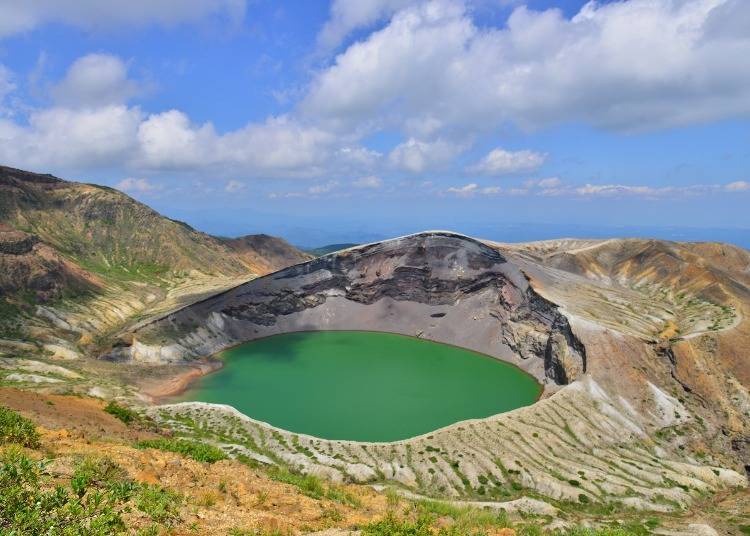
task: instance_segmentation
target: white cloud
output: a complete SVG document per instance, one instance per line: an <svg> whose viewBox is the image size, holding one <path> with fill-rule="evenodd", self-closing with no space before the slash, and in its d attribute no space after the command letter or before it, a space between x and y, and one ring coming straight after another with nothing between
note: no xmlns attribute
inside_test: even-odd
<svg viewBox="0 0 750 536"><path fill-rule="evenodd" d="M126 178L116 184L116 188L124 192L137 193L153 193L162 190L161 186L153 183L146 179L142 178Z"/></svg>
<svg viewBox="0 0 750 536"><path fill-rule="evenodd" d="M704 195L708 193L720 191L725 187L717 184L703 185L675 186L624 185L620 184L609 184L597 185L587 184L583 186L576 187L570 191L578 196L591 197L640 197L652 199L667 197L673 197L697 195Z"/></svg>
<svg viewBox="0 0 750 536"><path fill-rule="evenodd" d="M240 192L246 188L245 184L239 181L235 180L231 180L226 183L224 188L225 192L232 193Z"/></svg>
<svg viewBox="0 0 750 536"><path fill-rule="evenodd" d="M538 186L545 189L556 188L561 186L562 182L559 178L555 177L550 178L542 179L537 182Z"/></svg>
<svg viewBox="0 0 750 536"><path fill-rule="evenodd" d="M328 193L337 188L339 183L336 181L329 181L329 182L322 184L315 185L307 189L308 194L313 195L317 195L324 194Z"/></svg>
<svg viewBox="0 0 750 536"><path fill-rule="evenodd" d="M731 192L750 191L750 183L741 181L725 184L703 184L683 186L661 186L639 185L608 184L596 185L592 184L578 185L567 185L557 177L528 180L523 182L522 186L503 189L497 186L480 187L477 183L469 183L463 186L450 187L439 193L469 198L481 195L499 195L518 196L522 195L545 196L559 196L589 198L618 198L629 197L655 200L660 199L673 199L692 196L704 196L710 194L720 194L724 192Z"/></svg>
<svg viewBox="0 0 750 536"><path fill-rule="evenodd" d="M322 49L327 50L335 48L353 31L360 28L370 26L391 15L399 9L415 2L414 0L333 0L330 11L330 18L326 23L318 36L318 44Z"/></svg>
<svg viewBox="0 0 750 536"><path fill-rule="evenodd" d="M495 186L481 187L475 183L470 183L460 187L450 187L445 190L446 193L462 197L472 197L478 194L485 195L497 195L502 193L502 188Z"/></svg>
<svg viewBox="0 0 750 536"><path fill-rule="evenodd" d="M443 167L450 162L463 150L464 146L440 139L429 142L410 138L393 149L388 158L390 165L396 168L414 173L418 173Z"/></svg>
<svg viewBox="0 0 750 536"><path fill-rule="evenodd" d="M401 9L385 27L340 53L333 65L319 72L301 109L337 129L401 127L409 133L413 125L429 124L446 135L487 130L509 121L527 128L572 121L615 130L655 129L750 115L750 63L733 59L750 56L750 32L736 21L747 19L750 6L745 0L632 0L608 3L589 2L570 20L559 10L534 11L519 6L502 28L477 27L463 3L457 0L436 0Z"/></svg>
<svg viewBox="0 0 750 536"><path fill-rule="evenodd" d="M113 104L123 104L137 93L138 87L134 81L128 79L127 65L118 57L106 54L90 54L76 60L70 67L62 81L52 88L52 94L58 104L65 106L84 106L90 108Z"/></svg>
<svg viewBox="0 0 750 536"><path fill-rule="evenodd" d="M478 184L474 183L470 183L460 187L449 187L446 191L447 193L454 194L461 197L468 197L473 196L477 192L479 188Z"/></svg>
<svg viewBox="0 0 750 536"><path fill-rule="evenodd" d="M117 26L140 26L152 24L171 26L183 23L192 23L211 16L223 17L234 23L241 21L244 16L246 5L245 0L135 0L110 2L99 0L0 0L0 37L31 30L44 24L57 22L92 30Z"/></svg>
<svg viewBox="0 0 750 536"><path fill-rule="evenodd" d="M750 191L750 182L744 181L736 181L725 185L725 189L731 192Z"/></svg>
<svg viewBox="0 0 750 536"><path fill-rule="evenodd" d="M51 108L32 113L29 117L27 125L20 125L10 121L0 121L0 160L29 169L62 168L93 168L105 165L118 165L127 160L137 148L136 135L144 114L137 108L131 108L121 105L112 105L93 109L83 109Z"/></svg>
<svg viewBox="0 0 750 536"><path fill-rule="evenodd" d="M468 169L471 172L494 176L514 174L533 171L537 169L544 163L546 156L540 153L528 150L514 151L508 151L501 148L496 148L488 153L484 158Z"/></svg>
<svg viewBox="0 0 750 536"><path fill-rule="evenodd" d="M371 189L377 189L383 186L383 180L376 176L370 176L363 177L353 182L353 185L358 188Z"/></svg>
<svg viewBox="0 0 750 536"><path fill-rule="evenodd" d="M330 134L312 126L305 126L286 116L270 118L261 123L251 123L240 129L219 135L210 122L195 126L182 111L172 110L159 114L152 115L140 125L138 135L140 152L137 165L152 169L165 169L188 170L220 166L230 171L247 176L315 176L332 166L331 162L341 162L347 166L357 167L357 161L366 158L357 147L337 152L335 146L336 139Z"/></svg>
<svg viewBox="0 0 750 536"><path fill-rule="evenodd" d="M178 169L212 164L217 155L216 150L217 135L212 125L208 123L201 126L194 126L186 114L175 109L158 114L151 115L139 125L137 136L139 148L139 165L149 168L158 169Z"/></svg>

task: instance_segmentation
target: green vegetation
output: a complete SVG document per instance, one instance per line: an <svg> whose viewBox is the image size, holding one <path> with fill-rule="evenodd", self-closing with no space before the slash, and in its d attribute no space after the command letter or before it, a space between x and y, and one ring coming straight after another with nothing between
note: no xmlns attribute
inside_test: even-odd
<svg viewBox="0 0 750 536"><path fill-rule="evenodd" d="M438 506L433 505L425 509L425 504L417 503L416 516L399 517L392 512L381 520L362 527L362 534L366 536L483 536L489 533L494 533L494 529L513 528L518 536L541 536L546 533L556 536L645 536L651 533L642 527L628 528L617 527L587 528L578 527L566 530L558 530L550 533L545 531L536 524L525 524L511 525L504 514L497 515L487 511L457 508L448 505ZM451 518L454 522L448 526L443 523L437 523L438 518Z"/></svg>
<svg viewBox="0 0 750 536"><path fill-rule="evenodd" d="M199 442L183 439L172 439L160 438L158 439L140 441L135 446L140 449L152 448L181 454L200 462L214 463L220 460L226 459L227 455L219 448Z"/></svg>
<svg viewBox="0 0 750 536"><path fill-rule="evenodd" d="M19 318L22 312L21 308L2 297L0 297L0 338L5 338L16 339L21 337L21 328Z"/></svg>
<svg viewBox="0 0 750 536"><path fill-rule="evenodd" d="M140 488L136 502L137 508L148 515L154 521L160 524L170 526L176 524L180 519L178 508L181 503L182 497L175 493L155 485L142 484Z"/></svg>
<svg viewBox="0 0 750 536"><path fill-rule="evenodd" d="M180 519L178 510L181 500L180 496L156 486L141 485L127 479L124 471L108 459L84 459L77 464L68 486L54 483L52 476L45 471L45 463L32 460L18 450L10 449L0 457L0 533L9 535L44 534L50 536L102 536L121 533L127 529L120 514L129 509L129 502L135 503L136 508L149 516L151 520L162 525L169 526Z"/></svg>
<svg viewBox="0 0 750 536"><path fill-rule="evenodd" d="M287 467L271 467L267 472L268 476L274 480L292 485L296 487L305 495L314 499L321 499L325 498L340 503L349 505L356 508L360 506L360 501L355 497L348 493L342 488L331 486L326 487L321 480L321 479L313 475L305 475L290 471Z"/></svg>
<svg viewBox="0 0 750 536"><path fill-rule="evenodd" d="M454 528L462 530L467 534L472 534L471 530L478 528L487 528L492 527L501 528L512 527L505 512L496 512L476 508L455 506L448 503L436 501L425 500L416 502L415 507L420 517L427 516L450 517L454 523Z"/></svg>
<svg viewBox="0 0 750 536"><path fill-rule="evenodd" d="M4 454L0 462L0 531L4 534L22 535L27 534L102 536L123 531L125 526L116 508L120 501L111 493L95 488L82 487L82 483L75 488L70 489L59 486L44 490L43 464L36 462L17 452L9 452Z"/></svg>
<svg viewBox="0 0 750 536"><path fill-rule="evenodd" d="M104 411L112 415L126 424L130 424L138 419L138 414L132 410L126 407L119 405L115 401L111 401L104 409Z"/></svg>
<svg viewBox="0 0 750 536"><path fill-rule="evenodd" d="M14 443L25 447L34 448L39 447L39 435L32 421L5 407L0 406L0 443Z"/></svg>
<svg viewBox="0 0 750 536"><path fill-rule="evenodd" d="M431 526L432 522L431 518L425 516L421 517L415 521L411 521L406 519L397 519L394 515L389 515L383 520L364 526L361 533L365 536L434 536L435 534ZM443 528L438 532L438 536L461 535L454 531Z"/></svg>

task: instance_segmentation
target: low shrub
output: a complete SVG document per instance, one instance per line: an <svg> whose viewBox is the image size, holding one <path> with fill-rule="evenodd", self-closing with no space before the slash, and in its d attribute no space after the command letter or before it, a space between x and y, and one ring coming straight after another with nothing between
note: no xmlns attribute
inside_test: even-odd
<svg viewBox="0 0 750 536"><path fill-rule="evenodd" d="M141 511L147 514L154 522L164 525L170 526L180 522L179 507L183 499L180 495L155 485L149 485L143 484L140 488L136 501L136 507Z"/></svg>
<svg viewBox="0 0 750 536"><path fill-rule="evenodd" d="M33 461L19 452L10 451L5 453L0 461L0 533L12 535L41 534L52 536L74 535L89 536L103 536L121 532L126 528L116 508L118 499L110 493L86 486L81 481L77 489L60 486L45 488L43 480L43 464Z"/></svg>
<svg viewBox="0 0 750 536"><path fill-rule="evenodd" d="M126 407L119 405L115 401L111 401L103 410L111 415L112 415L126 424L130 424L138 419L138 414L132 410Z"/></svg>
<svg viewBox="0 0 750 536"><path fill-rule="evenodd" d="M140 449L152 448L181 454L200 462L214 463L221 460L227 459L227 455L219 448L200 442L183 439L174 439L160 438L158 439L140 441L135 446Z"/></svg>
<svg viewBox="0 0 750 536"><path fill-rule="evenodd" d="M0 443L14 443L25 447L36 448L39 446L39 435L33 422L14 411L0 405Z"/></svg>

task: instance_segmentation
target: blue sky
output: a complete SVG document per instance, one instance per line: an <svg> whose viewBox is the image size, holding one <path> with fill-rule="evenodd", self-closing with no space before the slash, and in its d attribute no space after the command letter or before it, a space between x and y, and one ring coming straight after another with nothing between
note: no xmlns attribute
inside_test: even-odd
<svg viewBox="0 0 750 536"><path fill-rule="evenodd" d="M427 228L447 228L507 241L585 233L590 236L634 234L750 242L750 68L750 6L745 0L631 0L591 3L575 0L352 0L275 2L260 0L135 0L112 7L93 0L0 0L0 163L116 187L169 215L216 234L275 233L307 246L330 241L360 241Z"/></svg>

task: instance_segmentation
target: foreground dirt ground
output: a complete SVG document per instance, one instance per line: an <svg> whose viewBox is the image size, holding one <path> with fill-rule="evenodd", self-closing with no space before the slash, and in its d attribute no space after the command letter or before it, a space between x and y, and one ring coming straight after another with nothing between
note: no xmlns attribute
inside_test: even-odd
<svg viewBox="0 0 750 536"><path fill-rule="evenodd" d="M37 423L42 437L42 448L37 452L29 451L30 456L54 458L54 471L60 474L71 473L75 460L81 457L108 458L124 469L136 481L157 484L184 494L187 498L180 513L183 521L171 534L228 534L232 531L295 533L303 533L322 530L332 527L355 527L382 516L386 509L386 498L368 487L348 486L345 491L355 497L362 505L356 508L326 499L315 500L302 494L296 487L272 480L262 472L232 460L221 461L211 464L197 462L178 454L152 449L139 450L131 446L136 441L158 437L155 432L128 426L103 411L104 403L94 399L44 394L13 389L0 389L0 404L15 410ZM131 519L137 525L147 525L147 520Z"/></svg>
<svg viewBox="0 0 750 536"><path fill-rule="evenodd" d="M325 498L315 499L307 496L297 487L274 480L261 468L253 468L234 460L224 460L211 464L198 462L178 454L159 450L133 448L137 441L159 437L168 432L150 429L148 425L127 425L104 411L104 403L96 399L72 396L52 395L0 387L0 405L8 407L31 419L38 425L42 441L41 449L27 451L30 457L51 459L50 472L63 479L70 476L76 463L83 458L110 460L123 469L131 479L160 486L183 494L185 498L180 509L181 522L169 530L168 534L257 534L262 535L323 533L346 534L386 516L389 511L402 511L408 508L408 501L396 499L366 486L350 485L339 488L355 500L356 506ZM750 525L750 493L746 490L722 493L699 502L682 515L661 518L653 534L703 534L689 529L692 523L709 524L721 535L747 534L742 527ZM137 528L147 528L150 519L135 511L126 515L127 525ZM489 527L481 532L489 536L527 534L525 530ZM568 522L591 524L591 519L568 517ZM449 519L438 519L436 526L452 523Z"/></svg>

